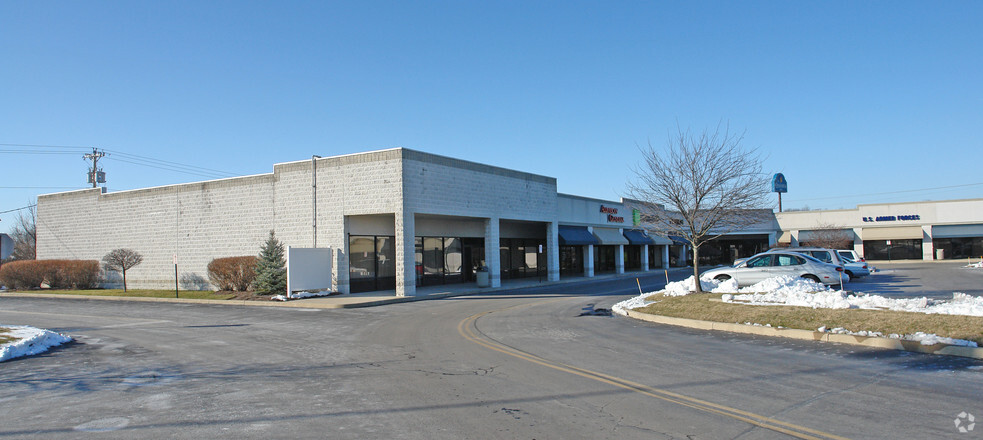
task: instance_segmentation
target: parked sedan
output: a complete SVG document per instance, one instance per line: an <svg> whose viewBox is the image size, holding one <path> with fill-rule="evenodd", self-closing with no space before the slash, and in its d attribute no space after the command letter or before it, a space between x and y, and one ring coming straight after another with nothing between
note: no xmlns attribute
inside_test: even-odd
<svg viewBox="0 0 983 440"><path fill-rule="evenodd" d="M786 275L808 279L817 282L830 285L838 284L842 281L846 281L842 266L826 263L808 255L791 252L770 251L752 256L745 261L730 267L724 267L708 270L702 274L700 278L709 278L724 281L730 279L735 279L740 287L752 285L769 278Z"/></svg>
<svg viewBox="0 0 983 440"><path fill-rule="evenodd" d="M852 279L867 276L871 273L866 262L855 261L841 255L843 261L844 271Z"/></svg>

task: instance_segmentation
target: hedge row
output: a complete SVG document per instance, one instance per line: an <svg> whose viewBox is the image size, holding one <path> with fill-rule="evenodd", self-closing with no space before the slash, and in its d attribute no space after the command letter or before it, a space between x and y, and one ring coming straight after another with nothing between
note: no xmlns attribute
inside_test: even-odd
<svg viewBox="0 0 983 440"><path fill-rule="evenodd" d="M88 289L95 287L99 279L100 269L99 262L94 260L23 260L6 263L0 269L0 283L12 289L35 289L46 283L50 288L61 289L67 288Z"/></svg>
<svg viewBox="0 0 983 440"><path fill-rule="evenodd" d="M249 289L253 282L256 276L255 270L257 262L257 257L253 256L241 256L235 257L218 258L214 259L208 264L207 269L210 281L220 290L231 291L245 291Z"/></svg>

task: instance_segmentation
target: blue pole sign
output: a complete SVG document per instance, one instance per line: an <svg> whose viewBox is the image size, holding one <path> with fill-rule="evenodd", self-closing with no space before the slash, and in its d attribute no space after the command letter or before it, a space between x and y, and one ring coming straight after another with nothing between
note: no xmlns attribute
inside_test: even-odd
<svg viewBox="0 0 983 440"><path fill-rule="evenodd" d="M776 173L773 178L772 183L772 192L783 193L787 193L787 181L782 173Z"/></svg>

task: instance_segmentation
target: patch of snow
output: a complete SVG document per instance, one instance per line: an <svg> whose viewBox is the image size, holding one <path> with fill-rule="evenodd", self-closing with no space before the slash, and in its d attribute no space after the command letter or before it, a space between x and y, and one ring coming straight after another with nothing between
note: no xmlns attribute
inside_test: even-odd
<svg viewBox="0 0 983 440"><path fill-rule="evenodd" d="M977 343L972 341L943 337L933 334L921 332L903 335L893 334L886 336L892 339L899 339L919 342L923 345L927 345L944 344L971 347L978 347ZM825 333L842 334L866 337L885 337L882 332L865 331L853 332L840 327L828 329L824 326L817 329L817 331Z"/></svg>
<svg viewBox="0 0 983 440"><path fill-rule="evenodd" d="M72 338L52 331L26 326L0 326L11 331L3 335L20 339L4 344L0 345L0 362L18 357L38 354L47 351L50 347L59 345L69 342Z"/></svg>
<svg viewBox="0 0 983 440"><path fill-rule="evenodd" d="M983 268L983 260L980 261L980 262L968 264L966 267L973 268Z"/></svg>
<svg viewBox="0 0 983 440"><path fill-rule="evenodd" d="M286 301L294 299L310 298L317 297L330 296L333 292L325 291L318 291L316 292L297 292L291 293L287 295L275 295L271 297L271 300L276 301Z"/></svg>
<svg viewBox="0 0 983 440"><path fill-rule="evenodd" d="M722 294L721 302L768 306L773 305L841 309L868 309L951 315L983 316L983 298L955 291L951 300L941 300L924 297L914 298L887 298L879 295L855 294L829 288L819 283L786 275L767 279L749 287L739 288L734 280L720 281L709 279L701 280L701 286L706 291ZM611 308L615 312L626 316L626 311L653 303L646 298L659 293L668 296L683 296L692 293L695 286L694 276L684 280L667 284L666 289L660 292L651 292L620 302ZM908 335L891 334L886 337L920 342L924 345L944 344L977 347L976 342L939 336L922 332ZM852 332L843 328L828 329L824 326L816 330L823 332L871 337L885 337L882 333L867 331ZM746 322L746 325L770 327L772 325Z"/></svg>
<svg viewBox="0 0 983 440"><path fill-rule="evenodd" d="M667 284L663 294L670 297L683 296L693 293L695 289L695 277L691 276L684 280ZM701 279L701 286L704 291L710 292L722 285L726 285L732 281L730 280L723 282L712 279ZM736 288L736 281L733 283Z"/></svg>
<svg viewBox="0 0 983 440"><path fill-rule="evenodd" d="M648 301L646 298L657 293L658 292L649 292L638 296L630 298L613 305L611 309L612 311L621 315L627 316L627 310L643 307L653 303L653 301Z"/></svg>

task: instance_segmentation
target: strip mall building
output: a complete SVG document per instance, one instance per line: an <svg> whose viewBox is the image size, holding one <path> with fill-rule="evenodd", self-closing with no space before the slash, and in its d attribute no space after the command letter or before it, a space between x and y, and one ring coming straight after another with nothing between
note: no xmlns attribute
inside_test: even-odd
<svg viewBox="0 0 983 440"><path fill-rule="evenodd" d="M214 258L256 254L272 229L286 246L331 248L333 257L330 268L334 289L343 293L394 290L398 296L412 296L420 286L475 282L480 268L487 268L490 286L501 286L501 280L536 276L546 280L648 270L686 264L685 247L638 225L629 201L607 201L557 193L553 178L400 148L279 164L268 174L108 193L98 188L44 195L38 197L38 259L99 259L114 248L130 248L144 255L144 262L126 273L133 287L173 288L176 262L184 288L208 288L206 265ZM899 259L902 245L904 257L949 258L979 247L983 236L983 200L891 205L864 205L855 210L778 213L773 221L725 236L701 252L722 263L783 243L805 241L818 224L837 224L851 233L858 250L878 254L886 246Z"/></svg>
<svg viewBox="0 0 983 440"><path fill-rule="evenodd" d="M286 246L332 248L331 272L335 289L345 293L395 289L397 296L415 295L416 287L476 281L476 272L483 267L488 269L490 286L500 286L503 279L533 277L556 281L562 276L590 276L663 267L669 260L669 241L633 227L633 218L622 203L556 193L556 178L526 173L402 148L279 164L268 174L109 193L98 188L45 195L38 197L38 259L99 259L114 248L130 248L145 256L142 264L128 271L128 279L135 287L158 288L174 287L175 260L185 287L206 286L207 264L214 258L256 254L272 229Z"/></svg>

